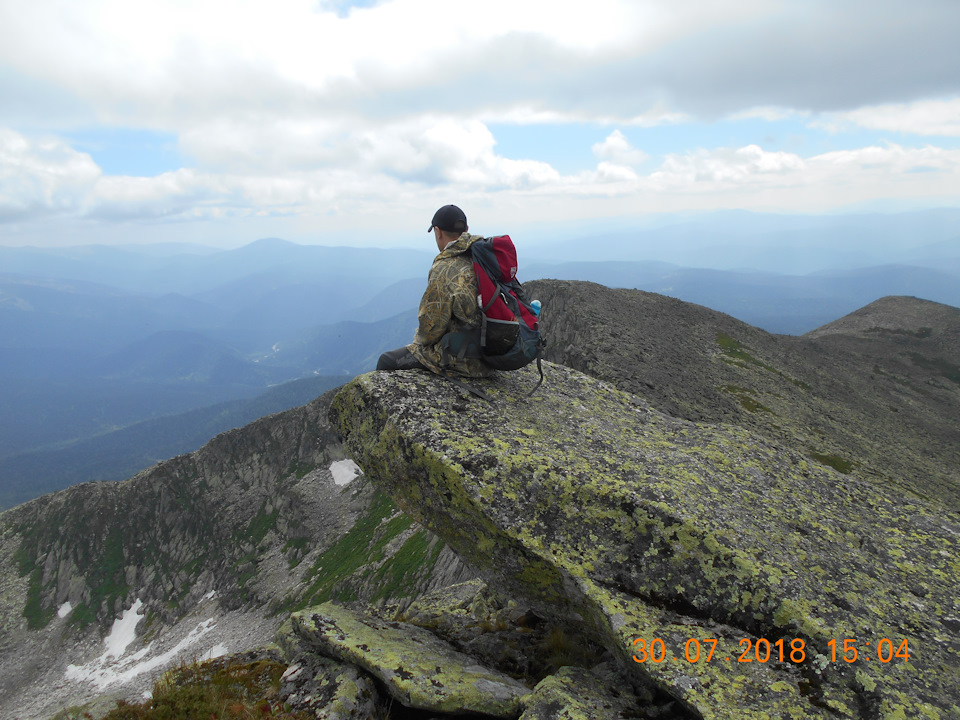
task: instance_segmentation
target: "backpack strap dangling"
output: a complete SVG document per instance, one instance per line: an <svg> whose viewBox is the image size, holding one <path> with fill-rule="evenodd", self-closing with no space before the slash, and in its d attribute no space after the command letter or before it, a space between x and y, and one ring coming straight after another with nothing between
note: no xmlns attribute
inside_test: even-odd
<svg viewBox="0 0 960 720"><path fill-rule="evenodd" d="M533 395L542 384L544 380L544 374L542 368L541 357L542 345L541 348L538 348L536 359L537 368L539 373L539 379L537 383L534 387L525 397L529 397Z"/></svg>
<svg viewBox="0 0 960 720"><path fill-rule="evenodd" d="M459 386L471 394L487 402L492 405L495 405L493 399L483 391L477 387L472 385L457 377L446 373L442 376L444 377L453 383Z"/></svg>

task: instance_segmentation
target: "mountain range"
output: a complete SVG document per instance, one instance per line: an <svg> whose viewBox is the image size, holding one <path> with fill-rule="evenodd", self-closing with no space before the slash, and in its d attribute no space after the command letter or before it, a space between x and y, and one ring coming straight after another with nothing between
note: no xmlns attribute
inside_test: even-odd
<svg viewBox="0 0 960 720"><path fill-rule="evenodd" d="M409 341L416 323L415 312L432 255L429 250L304 246L272 238L227 251L182 244L52 248L0 247L0 508L77 481L123 478L169 453L189 452L212 436L201 417L219 414L224 403L252 400L287 382L316 377L348 378L373 368L379 353ZM890 215L816 217L726 213L668 218L626 231L611 224L596 227L592 236L570 240L572 229L543 228L517 237L524 281L554 277L645 290L714 308L771 333L801 335L887 295L915 296L954 306L960 305L960 212L945 210ZM146 430L154 420L167 429L152 443ZM128 448L123 457L100 449L121 444ZM305 396L282 392L296 404Z"/></svg>

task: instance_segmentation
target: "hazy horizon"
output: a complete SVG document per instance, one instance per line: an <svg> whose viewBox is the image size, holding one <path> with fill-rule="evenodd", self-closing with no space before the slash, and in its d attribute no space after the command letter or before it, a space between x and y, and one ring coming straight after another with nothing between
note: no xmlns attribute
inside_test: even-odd
<svg viewBox="0 0 960 720"><path fill-rule="evenodd" d="M236 415L222 413L219 404L246 401L281 383L304 378L349 377L374 368L379 353L410 341L416 325L416 310L436 248L425 233L418 248L371 248L308 244L281 238L264 238L230 249L174 243L0 248L0 482L28 488L32 477L46 477L52 484L108 477L115 479L173 453L186 451L180 420L164 421L155 439L149 422L191 413L189 437L200 438ZM833 321L886 295L906 295L960 307L960 209L902 213L818 216L777 215L736 211L680 214L628 225L616 219L568 224L563 235L544 225L539 243L509 227L517 242L522 282L544 278L588 281L611 287L635 288L711 308L767 332L799 335ZM127 448L130 433L152 439ZM268 411L258 401L236 413Z"/></svg>

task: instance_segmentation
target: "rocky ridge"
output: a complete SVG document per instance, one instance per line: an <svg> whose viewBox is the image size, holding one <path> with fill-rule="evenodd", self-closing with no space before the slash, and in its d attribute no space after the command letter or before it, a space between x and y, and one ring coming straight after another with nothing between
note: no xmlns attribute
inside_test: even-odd
<svg viewBox="0 0 960 720"><path fill-rule="evenodd" d="M658 689L679 701L693 716L706 718L833 717L960 717L960 608L954 588L960 565L958 517L942 515L939 506L901 497L882 486L844 476L762 436L731 426L691 423L661 414L640 399L564 367L549 365L550 382L528 401L522 397L533 376L518 372L483 385L495 406L468 397L454 386L418 372L367 375L347 385L331 407L348 448L367 473L409 513L437 533L506 596L521 599L560 626L577 628L608 650L638 686ZM843 660L851 642L860 647L859 663Z"/></svg>
<svg viewBox="0 0 960 720"><path fill-rule="evenodd" d="M910 339L930 341L925 344L933 347L936 354L956 358L960 353L960 309L939 303L913 297L890 296L879 299L841 318L805 334L804 337L813 339L839 335L872 339L890 338L904 345L910 345Z"/></svg>
<svg viewBox="0 0 960 720"><path fill-rule="evenodd" d="M884 484L956 511L960 510L960 436L956 425L960 404L960 309L912 298L885 298L803 337L774 335L707 308L642 291L609 289L592 283L550 280L526 283L526 291L543 302L542 325L549 342L546 357L643 397L663 413L689 420L736 424L788 445L813 461ZM860 332L878 326L889 328L887 332Z"/></svg>

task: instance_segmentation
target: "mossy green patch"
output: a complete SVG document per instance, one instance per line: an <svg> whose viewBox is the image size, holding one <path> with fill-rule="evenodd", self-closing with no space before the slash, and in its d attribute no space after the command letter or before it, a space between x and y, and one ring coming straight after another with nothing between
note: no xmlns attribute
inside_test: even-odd
<svg viewBox="0 0 960 720"><path fill-rule="evenodd" d="M287 557L289 569L294 569L300 564L312 540L308 537L302 536L289 539L284 545L282 551Z"/></svg>
<svg viewBox="0 0 960 720"><path fill-rule="evenodd" d="M252 518L244 532L240 535L240 539L247 540L255 546L259 545L270 531L274 530L279 516L279 511L275 509L269 513L266 512L266 504L264 503L256 515Z"/></svg>
<svg viewBox="0 0 960 720"><path fill-rule="evenodd" d="M387 495L377 489L372 496L370 505L349 530L335 543L320 554L314 562L305 579L311 584L292 605L296 610L332 599L345 601L356 600L356 588L346 581L364 566L372 565L383 559L385 545L409 528L412 522L410 518L399 513L397 508Z"/></svg>
<svg viewBox="0 0 960 720"><path fill-rule="evenodd" d="M753 365L770 371L779 374L777 369L759 360L748 352L746 348L740 342L723 332L717 332L716 337L716 341L727 357L739 363L747 365Z"/></svg>
<svg viewBox="0 0 960 720"><path fill-rule="evenodd" d="M789 376L779 369L758 359L749 352L746 347L737 340L723 332L716 332L716 340L725 355L724 361L743 367L753 366L763 369L804 390L810 390L809 386L805 383Z"/></svg>
<svg viewBox="0 0 960 720"><path fill-rule="evenodd" d="M120 526L114 524L109 531L99 563L87 572L87 581L92 591L90 599L86 604L90 609L98 609L102 606L113 607L117 601L125 598L129 590L125 578L126 555L125 550L125 534ZM84 614L72 613L71 622L79 624L84 623Z"/></svg>
<svg viewBox="0 0 960 720"><path fill-rule="evenodd" d="M960 384L960 366L938 357L934 358L929 358L919 353L911 352L909 356L913 364L941 376L954 383Z"/></svg>
<svg viewBox="0 0 960 720"><path fill-rule="evenodd" d="M385 561L374 573L374 581L377 588L372 600L397 598L408 594L415 580L420 577L424 569L433 566L443 546L437 539L424 530L419 530L409 537L397 552Z"/></svg>
<svg viewBox="0 0 960 720"><path fill-rule="evenodd" d="M43 628L49 623L54 614L53 609L43 607L41 596L42 588L42 571L37 567L31 572L29 581L27 599L23 613L27 620L28 628L34 630Z"/></svg>
<svg viewBox="0 0 960 720"><path fill-rule="evenodd" d="M287 474L295 476L297 479L301 479L311 472L316 468L313 464L305 463L295 458L290 463L287 469Z"/></svg>
<svg viewBox="0 0 960 720"><path fill-rule="evenodd" d="M96 616L94 612L87 603L80 603L78 606L74 607L69 617L69 622L74 625L84 628L90 624L96 622Z"/></svg>
<svg viewBox="0 0 960 720"><path fill-rule="evenodd" d="M877 335L882 337L897 336L905 336L920 339L925 339L931 337L933 333L933 329L929 327L922 327L917 330L911 330L900 328L888 328L874 327L866 330L866 334Z"/></svg>
<svg viewBox="0 0 960 720"><path fill-rule="evenodd" d="M752 413L759 412L764 412L773 414L771 410L756 399L757 392L734 385L726 385L721 388L722 391L735 396L743 408Z"/></svg>
<svg viewBox="0 0 960 720"><path fill-rule="evenodd" d="M809 457L817 461L834 469L843 474L849 474L855 470L857 466L854 462L834 454L826 453L820 453L810 449Z"/></svg>

